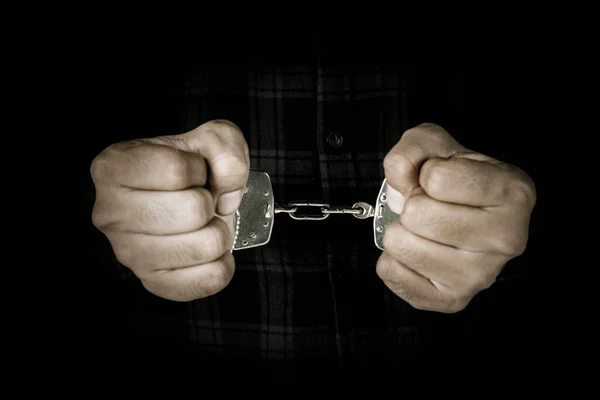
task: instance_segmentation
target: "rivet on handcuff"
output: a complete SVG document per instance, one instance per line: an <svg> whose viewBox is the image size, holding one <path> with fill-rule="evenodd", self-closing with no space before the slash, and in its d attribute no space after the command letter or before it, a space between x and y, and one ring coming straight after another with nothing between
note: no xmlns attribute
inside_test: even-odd
<svg viewBox="0 0 600 400"><path fill-rule="evenodd" d="M250 170L244 194L240 205L235 214L235 234L233 247L231 251L245 249L264 245L269 242L275 220L275 214L285 213L295 220L325 220L332 214L350 214L359 219L374 218L373 227L375 245L383 251L383 235L387 226L400 216L388 207L386 199L386 180L384 179L376 201L375 207L365 202L356 202L350 207L331 207L328 203L313 201L293 201L284 206L275 204L270 177L266 172ZM316 211L316 213L299 212L301 208Z"/></svg>

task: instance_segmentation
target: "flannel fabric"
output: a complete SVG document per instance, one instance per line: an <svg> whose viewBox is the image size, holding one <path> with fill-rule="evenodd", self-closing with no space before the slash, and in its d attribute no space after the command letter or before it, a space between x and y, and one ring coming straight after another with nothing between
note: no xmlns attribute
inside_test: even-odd
<svg viewBox="0 0 600 400"><path fill-rule="evenodd" d="M479 349L502 346L490 345L491 320L499 317L497 300L486 300L485 295L476 297L466 311L453 315L417 311L392 293L376 275L375 268L380 252L373 243L372 220L359 220L349 215L332 215L325 221L297 221L278 213L270 242L264 246L235 252L236 273L228 288L213 296L187 303L170 302L147 293L128 270L120 268L128 293L120 305L125 316L122 334L123 346L137 356L177 358L218 371L236 372L237 376L260 376L283 382L305 378L320 381L335 377L353 377L365 372L398 371L450 352L473 358ZM270 173L276 202L283 205L293 200L322 200L333 205L350 205L359 200L374 204L384 176L383 159L405 130L421 122L438 122L460 139L465 127L460 118L460 102L448 104L436 97L423 99L417 87L429 84L416 78L411 69L397 62L376 59L347 66L328 59L326 54L317 52L305 62L195 64L185 76L185 83L177 94L180 107L180 131L187 131L210 119L228 119L239 125L250 148L251 168ZM449 76L449 91L460 100L461 76ZM502 281L489 291L502 291ZM418 113L427 107L429 114Z"/></svg>

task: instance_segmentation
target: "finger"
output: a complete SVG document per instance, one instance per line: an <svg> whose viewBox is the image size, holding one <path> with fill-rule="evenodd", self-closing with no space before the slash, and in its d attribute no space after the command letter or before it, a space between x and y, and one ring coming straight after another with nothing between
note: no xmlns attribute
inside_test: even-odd
<svg viewBox="0 0 600 400"><path fill-rule="evenodd" d="M385 251L402 264L429 280L437 287L442 286L451 291L457 288L474 294L490 286L495 279L496 269L485 267L490 264L503 266L507 258L476 252L471 252L437 243L416 235L406 229L400 221L396 221L386 227L383 240ZM494 256L498 259L493 261Z"/></svg>
<svg viewBox="0 0 600 400"><path fill-rule="evenodd" d="M427 159L434 157L441 157L446 158L458 153L463 152L467 150L450 136L443 128L433 124L423 124L405 132L398 143L389 152L384 159L384 166L385 174L388 184L403 194L406 199L412 190L419 186L419 172L422 165Z"/></svg>
<svg viewBox="0 0 600 400"><path fill-rule="evenodd" d="M171 270L156 271L146 276L140 277L143 285L148 291L158 296L169 300L185 302L203 298L216 294L225 288L233 278L235 267L234 259L232 253L226 252L221 258L209 263Z"/></svg>
<svg viewBox="0 0 600 400"><path fill-rule="evenodd" d="M469 251L482 252L495 252L501 254L513 256L523 251L528 229L528 219L516 214L517 211L495 212L483 209L441 202L429 197L422 192L418 194L414 194L407 199L400 220L401 224L412 233L430 240Z"/></svg>
<svg viewBox="0 0 600 400"><path fill-rule="evenodd" d="M232 213L239 207L249 172L249 165L248 146L240 129L230 121L220 120L208 122L189 132L179 135L158 138L159 140L166 141L171 145L185 151L201 155L207 162L209 170L208 184L213 195L217 202L217 212L221 215L228 215Z"/></svg>
<svg viewBox="0 0 600 400"><path fill-rule="evenodd" d="M225 222L219 218L213 218L205 227L193 232L174 235L158 236L133 233L113 232L107 233L115 254L120 263L133 270L153 270L176 269L211 262L219 258L226 252L230 250L233 243L233 238Z"/></svg>
<svg viewBox="0 0 600 400"><path fill-rule="evenodd" d="M161 144L138 140L119 143L108 148L98 155L92 163L91 172L95 184L119 185L127 188L145 190L168 191L175 191L197 186L205 186L207 178L207 169L205 161L200 156Z"/></svg>
<svg viewBox="0 0 600 400"><path fill-rule="evenodd" d="M420 185L429 196L440 201L479 207L491 207L509 204L523 196L522 191L526 188L526 183L517 169L503 163L478 160L462 157L453 157L449 159L433 158L426 161L422 167L419 181Z"/></svg>
<svg viewBox="0 0 600 400"><path fill-rule="evenodd" d="M442 294L429 280L404 265L392 257L386 250L381 255L376 266L376 271L378 275L389 289L412 306L421 310L436 310L442 302Z"/></svg>
<svg viewBox="0 0 600 400"><path fill-rule="evenodd" d="M231 215L222 216L216 215L216 218L218 218L222 220L228 228L229 229L230 237L234 239L235 237L235 223L234 225L235 219L235 214L229 214ZM230 252L233 245L233 240L230 246L229 247Z"/></svg>
<svg viewBox="0 0 600 400"><path fill-rule="evenodd" d="M405 199L401 192L398 191L391 186L386 182L386 191L387 203L390 209L395 213L399 215L401 214L404 207Z"/></svg>
<svg viewBox="0 0 600 400"><path fill-rule="evenodd" d="M120 189L98 192L94 212L94 223L98 228L109 231L116 231L137 233L153 235L169 235L195 231L205 226L215 216L213 195L205 188L192 188L179 191L148 191Z"/></svg>

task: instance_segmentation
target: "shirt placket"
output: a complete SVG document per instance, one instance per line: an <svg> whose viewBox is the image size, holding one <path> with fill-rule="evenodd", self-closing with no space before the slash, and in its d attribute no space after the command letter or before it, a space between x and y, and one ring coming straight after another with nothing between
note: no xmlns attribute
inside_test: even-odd
<svg viewBox="0 0 600 400"><path fill-rule="evenodd" d="M331 163L336 162L335 155L340 153L331 150L339 149L343 144L344 138L340 129L331 129L332 118L339 122L335 115L331 115L326 112L329 101L340 101L331 97L332 93L328 89L328 82L331 78L322 64L319 54L316 55L316 103L316 140L320 178L322 185L322 193L324 202L330 202L332 195L332 180L337 178L332 173ZM334 320L333 325L335 342L340 368L343 368L346 351L345 339L343 332L342 309L343 305L339 297L340 273L335 257L335 245L331 242L327 242L327 259L328 277L331 290ZM335 189L333 195L335 196Z"/></svg>

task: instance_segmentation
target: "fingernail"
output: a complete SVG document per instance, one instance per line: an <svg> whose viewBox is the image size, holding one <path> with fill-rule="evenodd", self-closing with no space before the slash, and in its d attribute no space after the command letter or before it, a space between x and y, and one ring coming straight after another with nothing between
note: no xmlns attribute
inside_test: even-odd
<svg viewBox="0 0 600 400"><path fill-rule="evenodd" d="M231 214L236 211L239 207L242 197L243 189L241 189L236 191L223 194L220 197L217 206L217 213L221 215L227 215Z"/></svg>
<svg viewBox="0 0 600 400"><path fill-rule="evenodd" d="M386 191L387 203L390 209L395 213L400 215L402 211L404 206L405 200L404 196L400 192L396 190L386 183Z"/></svg>

